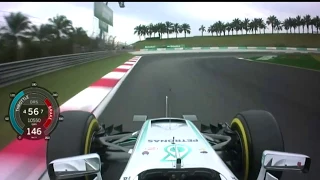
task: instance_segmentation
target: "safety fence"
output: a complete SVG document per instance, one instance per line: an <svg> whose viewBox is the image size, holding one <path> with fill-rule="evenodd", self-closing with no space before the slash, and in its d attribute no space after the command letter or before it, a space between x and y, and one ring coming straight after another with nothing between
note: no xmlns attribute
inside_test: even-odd
<svg viewBox="0 0 320 180"><path fill-rule="evenodd" d="M121 50L112 50L110 51L102 51L85 53L71 54L58 56L54 56L32 59L19 61L1 64L0 65L0 87L2 87L20 81L44 74L55 71L74 66L94 61L99 60L103 58L114 56L122 53L127 51Z"/></svg>

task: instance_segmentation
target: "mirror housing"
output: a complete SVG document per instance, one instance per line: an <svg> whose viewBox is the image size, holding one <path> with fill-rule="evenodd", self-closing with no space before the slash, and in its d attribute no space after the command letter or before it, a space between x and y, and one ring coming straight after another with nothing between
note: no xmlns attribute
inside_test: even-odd
<svg viewBox="0 0 320 180"><path fill-rule="evenodd" d="M100 169L101 171L101 164L100 157L97 153L93 153L91 154L81 155L53 160L53 161L49 163L48 168L48 172L50 179L66 179L80 177L88 176L92 175L96 175L96 180L102 179L101 176Z"/></svg>
<svg viewBox="0 0 320 180"><path fill-rule="evenodd" d="M308 173L310 168L311 162L311 161L310 157L302 154L291 153L266 150L265 150L262 155L261 166L260 172L259 173L258 180L279 180L267 171L298 171L304 173Z"/></svg>

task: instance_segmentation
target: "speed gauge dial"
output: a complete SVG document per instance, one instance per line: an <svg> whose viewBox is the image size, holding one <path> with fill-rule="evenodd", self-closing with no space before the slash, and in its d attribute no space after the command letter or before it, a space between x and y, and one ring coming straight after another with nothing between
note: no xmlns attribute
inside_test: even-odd
<svg viewBox="0 0 320 180"><path fill-rule="evenodd" d="M63 120L63 116L60 116L59 107L58 103L56 99L58 95L57 93L52 93L45 89L40 87L38 87L36 83L32 83L31 87L26 88L17 93L18 94L13 93L9 94L12 99L9 109L9 116L5 117L5 120L9 121L16 132L17 132L19 140L24 139L36 140L41 139L50 139L50 133L54 130L57 125L59 120Z"/></svg>

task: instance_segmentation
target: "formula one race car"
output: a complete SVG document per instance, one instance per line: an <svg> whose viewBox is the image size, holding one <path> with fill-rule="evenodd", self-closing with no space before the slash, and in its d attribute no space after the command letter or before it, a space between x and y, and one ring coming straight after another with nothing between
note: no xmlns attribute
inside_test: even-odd
<svg viewBox="0 0 320 180"><path fill-rule="evenodd" d="M128 133L123 132L115 135L110 135L110 128L100 125L94 115L87 112L77 111L69 111L63 112L64 122L60 123L52 134L47 146L47 158L48 172L50 179L79 179L84 180L93 179L98 180L111 178L103 175L110 165L118 161L126 161L126 166L119 180L175 180L201 179L206 180L250 180L254 179L263 180L276 180L281 178L282 172L292 170L307 173L310 167L311 161L309 157L305 155L284 152L284 143L280 129L275 119L271 113L260 110L249 110L236 115L230 124L226 123L216 125L203 125L198 129L193 122L198 120L195 115L185 115L181 118L167 117L149 119L144 115L133 116L135 121L144 121L141 130ZM121 127L110 127L121 132Z"/></svg>

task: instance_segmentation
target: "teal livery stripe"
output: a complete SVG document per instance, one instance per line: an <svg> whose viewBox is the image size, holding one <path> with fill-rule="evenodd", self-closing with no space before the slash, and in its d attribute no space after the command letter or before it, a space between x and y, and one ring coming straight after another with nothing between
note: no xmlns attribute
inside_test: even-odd
<svg viewBox="0 0 320 180"><path fill-rule="evenodd" d="M149 120L147 120L144 124L141 131L137 143L136 141L137 145L137 150L141 150L141 148L142 144L146 142L146 138L147 132L149 128L150 124L151 121Z"/></svg>

